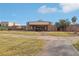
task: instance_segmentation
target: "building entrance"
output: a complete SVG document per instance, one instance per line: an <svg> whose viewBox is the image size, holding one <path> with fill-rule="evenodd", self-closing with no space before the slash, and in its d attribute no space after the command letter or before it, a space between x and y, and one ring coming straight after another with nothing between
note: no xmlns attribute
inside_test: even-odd
<svg viewBox="0 0 79 59"><path fill-rule="evenodd" d="M33 26L32 25L33 31L47 31L48 29L48 27L46 26Z"/></svg>

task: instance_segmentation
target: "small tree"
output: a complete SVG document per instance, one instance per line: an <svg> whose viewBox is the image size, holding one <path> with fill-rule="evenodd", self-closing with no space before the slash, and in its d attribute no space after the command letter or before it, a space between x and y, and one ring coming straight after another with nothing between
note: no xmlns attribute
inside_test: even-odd
<svg viewBox="0 0 79 59"><path fill-rule="evenodd" d="M55 25L57 28L57 30L60 30L60 26L59 22L56 22Z"/></svg>
<svg viewBox="0 0 79 59"><path fill-rule="evenodd" d="M66 24L64 19L62 19L58 22L60 23L60 27L62 30L63 32L65 29Z"/></svg>
<svg viewBox="0 0 79 59"><path fill-rule="evenodd" d="M72 20L73 25L77 25L76 24L77 17L75 16L73 16L71 20ZM77 34L77 31L75 26L74 29L74 33Z"/></svg>
<svg viewBox="0 0 79 59"><path fill-rule="evenodd" d="M77 19L77 17L75 16L73 16L72 19L71 19L73 24L75 24Z"/></svg>
<svg viewBox="0 0 79 59"><path fill-rule="evenodd" d="M58 29L60 30L61 28L63 32L64 30L65 32L66 28L70 25L70 22L68 20L62 19L60 20L58 21L60 22L56 22L55 25L57 28Z"/></svg>

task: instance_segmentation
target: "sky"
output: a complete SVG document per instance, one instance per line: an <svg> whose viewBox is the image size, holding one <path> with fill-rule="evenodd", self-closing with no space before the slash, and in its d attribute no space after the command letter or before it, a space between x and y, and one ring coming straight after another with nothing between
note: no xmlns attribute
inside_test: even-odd
<svg viewBox="0 0 79 59"><path fill-rule="evenodd" d="M19 24L23 24L23 25L30 21L36 21L40 20L45 21L49 21L53 23L53 24L61 19L69 19L67 20L71 21L71 18L74 16L78 17L77 18L77 23L79 23L79 4L73 3L72 4L68 3L0 3L0 21L14 22Z"/></svg>

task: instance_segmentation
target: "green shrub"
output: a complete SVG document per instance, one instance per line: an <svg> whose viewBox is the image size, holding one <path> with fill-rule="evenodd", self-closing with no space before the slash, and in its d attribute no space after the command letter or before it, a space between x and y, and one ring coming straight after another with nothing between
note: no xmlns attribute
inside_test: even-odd
<svg viewBox="0 0 79 59"><path fill-rule="evenodd" d="M2 26L0 26L0 30L8 30L8 27Z"/></svg>

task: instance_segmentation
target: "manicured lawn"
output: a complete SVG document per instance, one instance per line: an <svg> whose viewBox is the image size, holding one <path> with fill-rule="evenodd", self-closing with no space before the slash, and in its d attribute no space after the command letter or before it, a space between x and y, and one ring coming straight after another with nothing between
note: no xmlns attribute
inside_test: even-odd
<svg viewBox="0 0 79 59"><path fill-rule="evenodd" d="M42 50L44 43L44 41L40 39L30 39L32 38L28 39L26 38L16 37L4 36L0 34L0 55L3 56L13 56L22 55L20 56L27 55L25 56L30 55L36 55Z"/></svg>
<svg viewBox="0 0 79 59"><path fill-rule="evenodd" d="M73 32L48 32L46 33L50 36L72 36L73 34Z"/></svg>

